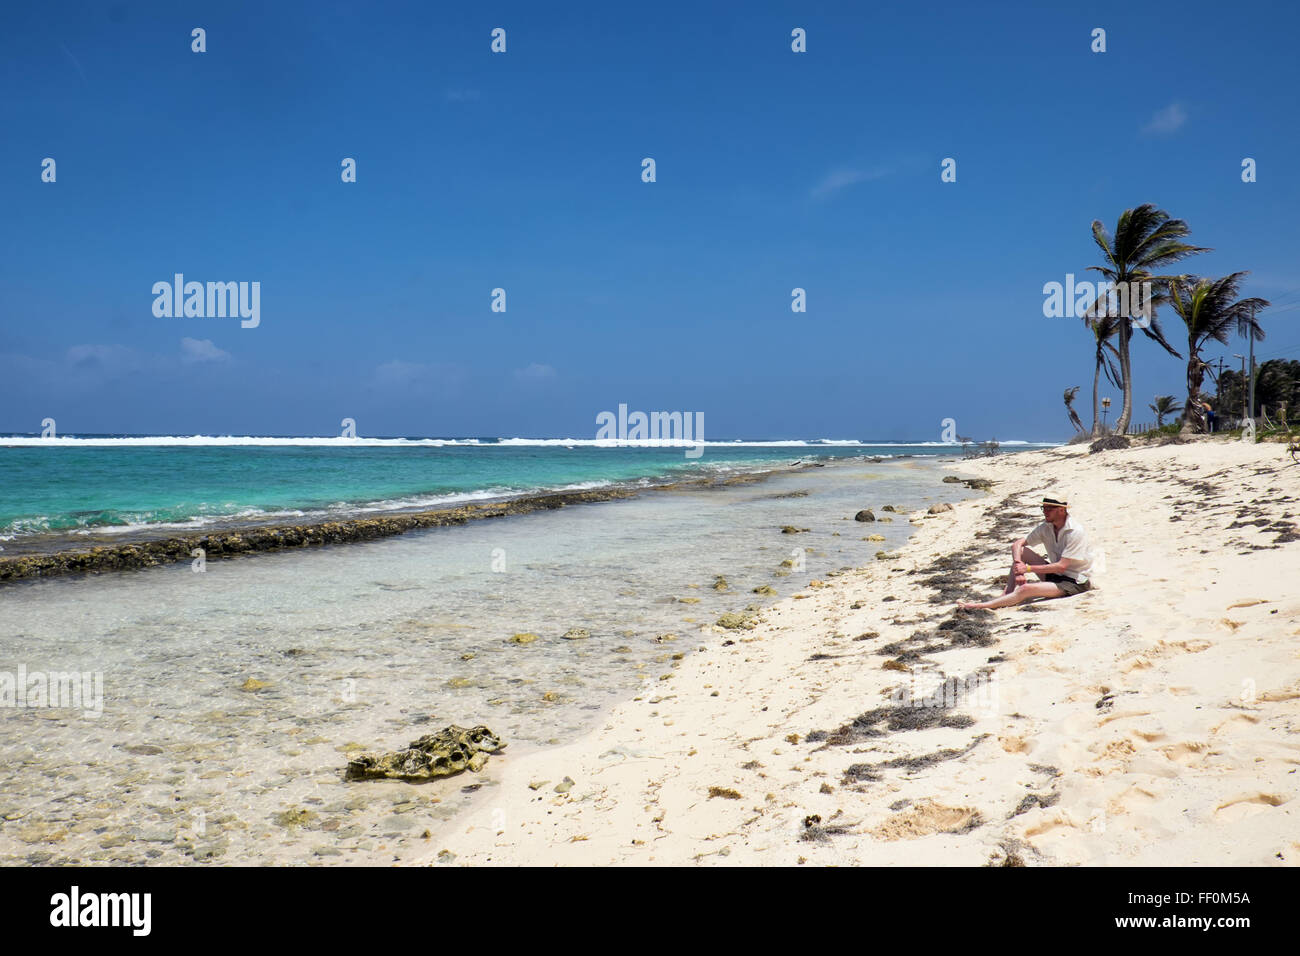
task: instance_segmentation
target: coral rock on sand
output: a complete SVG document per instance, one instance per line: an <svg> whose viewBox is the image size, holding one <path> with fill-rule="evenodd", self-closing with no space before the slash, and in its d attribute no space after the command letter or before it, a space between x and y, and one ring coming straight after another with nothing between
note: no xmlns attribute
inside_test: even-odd
<svg viewBox="0 0 1300 956"><path fill-rule="evenodd" d="M872 522L876 520L873 512L869 509L860 510L855 516L853 520L861 522Z"/></svg>
<svg viewBox="0 0 1300 956"><path fill-rule="evenodd" d="M948 503L940 503L930 506L927 513L932 515L951 511L953 510L952 505Z"/></svg>
<svg viewBox="0 0 1300 956"><path fill-rule="evenodd" d="M467 729L453 725L435 734L424 736L412 742L408 749L379 755L363 753L348 762L345 779L354 780L387 778L409 780L425 780L457 774L467 769L477 772L486 764L489 754L497 752L504 745L486 726L480 725Z"/></svg>

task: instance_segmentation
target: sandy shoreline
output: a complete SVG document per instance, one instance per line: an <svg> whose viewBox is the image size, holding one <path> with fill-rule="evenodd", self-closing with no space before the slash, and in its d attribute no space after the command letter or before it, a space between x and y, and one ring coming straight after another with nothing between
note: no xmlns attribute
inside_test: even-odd
<svg viewBox="0 0 1300 956"><path fill-rule="evenodd" d="M1300 473L1279 445L1203 442L1089 455L1079 446L962 463L956 473L995 480L994 491L933 516L912 515L917 531L899 555L835 576L763 611L753 630L683 632L673 648L683 658L649 678L637 698L615 708L600 729L565 747L494 757L469 783L483 784L480 804L433 833L427 862L461 864L998 865L1010 860L1031 865L1286 865L1300 860L1296 798L1300 775L1300 597L1293 582L1300 579ZM1106 561L1093 592L1040 605L953 617L956 595L993 594L1011 540L1036 522L1034 502L1048 488L1067 495ZM919 707L899 698L954 678L960 681Z"/></svg>

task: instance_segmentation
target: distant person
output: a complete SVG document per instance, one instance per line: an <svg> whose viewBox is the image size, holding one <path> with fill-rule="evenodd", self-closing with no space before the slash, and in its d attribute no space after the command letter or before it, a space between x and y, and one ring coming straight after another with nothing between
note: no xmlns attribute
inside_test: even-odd
<svg viewBox="0 0 1300 956"><path fill-rule="evenodd" d="M1091 588L1088 573L1092 567L1092 555L1085 530L1069 516L1066 501L1044 496L1041 506L1045 520L1026 537L1015 541L1012 546L1012 564L1002 596L989 601L961 603L960 609L994 609L1016 605L1035 598L1049 599L1079 594ZM1041 545L1046 553L1047 559L1029 548L1033 545ZM1029 582L1029 574L1034 575L1040 580Z"/></svg>
<svg viewBox="0 0 1300 956"><path fill-rule="evenodd" d="M1206 414L1208 432L1212 435L1215 431L1216 416L1213 408L1210 403L1207 401L1202 403Z"/></svg>

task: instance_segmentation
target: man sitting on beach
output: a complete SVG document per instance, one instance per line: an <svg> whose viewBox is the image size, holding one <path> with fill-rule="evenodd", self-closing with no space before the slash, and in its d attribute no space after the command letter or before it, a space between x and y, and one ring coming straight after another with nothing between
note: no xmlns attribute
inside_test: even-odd
<svg viewBox="0 0 1300 956"><path fill-rule="evenodd" d="M1085 531L1069 517L1066 501L1045 497L1041 503L1045 520L1026 537L1015 541L1012 546L1012 565L1003 595L991 601L962 603L960 609L994 609L1011 606L1036 598L1056 598L1078 594L1090 589L1088 574L1092 567L1092 556ZM1029 548L1033 545L1040 545L1046 550L1047 560ZM1027 579L1029 574L1035 574L1040 580L1031 582Z"/></svg>

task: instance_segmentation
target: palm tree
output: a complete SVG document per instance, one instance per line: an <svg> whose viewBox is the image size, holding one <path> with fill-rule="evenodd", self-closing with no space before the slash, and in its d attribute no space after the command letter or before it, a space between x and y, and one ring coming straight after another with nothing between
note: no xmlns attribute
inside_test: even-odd
<svg viewBox="0 0 1300 956"><path fill-rule="evenodd" d="M1081 421L1077 413L1073 407L1073 402L1079 390L1079 385L1065 389L1064 394L1064 400L1069 416L1072 425L1076 428L1079 433L1083 433L1085 430Z"/></svg>
<svg viewBox="0 0 1300 956"><path fill-rule="evenodd" d="M1093 238L1105 258L1105 265L1087 267L1099 272L1118 289L1136 289L1140 283L1151 282L1157 289L1169 277L1152 275L1153 270L1196 253L1210 250L1180 242L1191 231L1183 220L1170 219L1167 213L1152 204L1144 204L1134 209L1127 209L1120 216L1112 238L1098 219L1092 223ZM1118 331L1118 353L1123 395L1122 410L1114 428L1117 434L1124 434L1132 416L1132 376L1130 350L1133 305L1130 301L1127 315L1121 315ZM1139 326L1144 333L1176 357L1182 357L1165 340L1155 316L1155 307L1163 301L1162 292L1155 291L1148 303L1150 322Z"/></svg>
<svg viewBox="0 0 1300 956"><path fill-rule="evenodd" d="M1198 353L1212 339L1226 345L1233 331L1246 336L1253 330L1255 339L1263 339L1264 333L1253 313L1271 304L1266 300L1258 298L1237 299L1239 285L1248 272L1237 272L1218 279L1179 277L1168 282L1168 302L1186 325L1189 354L1187 372L1188 397L1184 407L1182 432L1187 433L1204 430L1203 411L1200 389L1207 366Z"/></svg>
<svg viewBox="0 0 1300 956"><path fill-rule="evenodd" d="M1167 415L1171 416L1177 414L1181 406L1176 406L1174 396L1156 396L1154 403L1148 406L1157 417L1157 428L1163 428L1163 418Z"/></svg>
<svg viewBox="0 0 1300 956"><path fill-rule="evenodd" d="M1093 414L1091 434L1096 438L1101 432L1098 398L1100 377L1104 369L1108 381L1120 388L1119 375L1112 357L1118 358L1118 354L1114 346L1110 341L1116 334L1121 320L1113 316L1102 315L1097 317L1085 317L1085 322L1095 337L1095 362L1093 396Z"/></svg>

